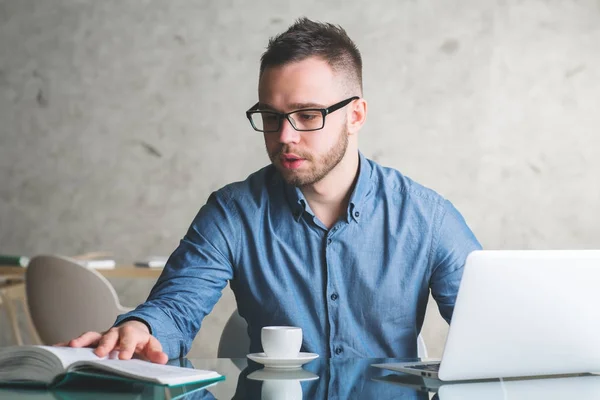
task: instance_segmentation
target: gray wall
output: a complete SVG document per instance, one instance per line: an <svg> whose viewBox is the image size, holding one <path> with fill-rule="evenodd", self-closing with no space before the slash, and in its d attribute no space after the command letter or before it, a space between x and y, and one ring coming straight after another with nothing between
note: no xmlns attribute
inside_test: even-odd
<svg viewBox="0 0 600 400"><path fill-rule="evenodd" d="M261 138L250 129L243 112L256 101L258 60L270 36L283 30L297 17L303 15L344 25L363 53L365 94L370 106L368 121L361 135L361 149L367 156L399 170L446 196L456 205L486 248L526 249L600 248L600 132L600 2L596 0L544 1L529 0L395 1L309 1L283 3L275 0L239 1L184 1L0 0L0 252L30 254L45 252L72 255L95 250L111 250L124 261L150 254L169 254L210 192L234 180L239 180L268 162ZM195 341L194 355L213 355L220 328L234 305L228 291ZM143 302L152 282L113 281L126 305ZM433 311L428 317L426 334L435 356L440 350L445 328ZM0 332L0 340L9 341L7 332Z"/></svg>

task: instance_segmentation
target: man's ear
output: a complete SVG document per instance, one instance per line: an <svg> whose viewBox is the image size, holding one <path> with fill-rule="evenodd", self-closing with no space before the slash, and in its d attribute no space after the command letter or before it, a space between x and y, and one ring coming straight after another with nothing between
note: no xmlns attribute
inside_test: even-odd
<svg viewBox="0 0 600 400"><path fill-rule="evenodd" d="M367 103L365 99L361 98L350 103L348 107L347 124L347 129L349 136L357 133L366 121L367 111Z"/></svg>

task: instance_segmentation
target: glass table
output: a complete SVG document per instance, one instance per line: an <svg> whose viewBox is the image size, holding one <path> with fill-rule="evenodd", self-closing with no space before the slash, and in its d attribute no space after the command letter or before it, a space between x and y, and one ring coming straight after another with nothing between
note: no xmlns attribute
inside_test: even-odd
<svg viewBox="0 0 600 400"><path fill-rule="evenodd" d="M285 371L265 370L262 365L243 359L189 359L171 360L168 364L200 369L214 370L226 376L225 380L208 387L189 385L171 389L148 384L107 381L79 382L75 385L51 390L27 390L0 386L0 398L37 400L48 399L167 399L197 400L212 399L370 399L380 400L389 399L423 400L428 399L444 400L465 399L535 399L600 398L600 375L589 375L533 379L493 380L494 381L443 384L439 381L429 380L372 367L376 363L387 363L415 360L385 359L319 358L307 364L300 370Z"/></svg>

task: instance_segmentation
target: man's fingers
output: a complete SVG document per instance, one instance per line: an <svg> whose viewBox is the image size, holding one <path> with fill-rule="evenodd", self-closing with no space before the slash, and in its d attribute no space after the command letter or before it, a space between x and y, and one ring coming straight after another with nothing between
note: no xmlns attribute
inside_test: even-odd
<svg viewBox="0 0 600 400"><path fill-rule="evenodd" d="M98 345L94 352L98 357L104 357L108 355L116 346L119 338L119 334L117 329L111 329L105 333L99 341Z"/></svg>
<svg viewBox="0 0 600 400"><path fill-rule="evenodd" d="M129 327L126 326L119 329L120 336L119 345L119 359L124 360L128 360L132 358L133 354L137 347L140 340L139 336L139 332Z"/></svg>
<svg viewBox="0 0 600 400"><path fill-rule="evenodd" d="M68 342L69 347L85 347L90 346L95 344L99 341L103 334L96 332L86 332L80 336Z"/></svg>
<svg viewBox="0 0 600 400"><path fill-rule="evenodd" d="M168 357L166 353L162 352L155 352L150 354L149 361L159 364L166 364L168 360Z"/></svg>
<svg viewBox="0 0 600 400"><path fill-rule="evenodd" d="M165 364L168 360L168 356L162 350L162 346L158 340L154 336L150 336L144 350L144 357L148 360L155 363L161 364Z"/></svg>
<svg viewBox="0 0 600 400"><path fill-rule="evenodd" d="M165 364L168 360L168 356L162 351L162 347L159 341L147 332L147 329L142 329L134 323L109 329L106 333L91 332L87 332L69 342L57 343L56 346L86 347L97 346L94 352L97 356L102 357L108 356L114 350L119 349L119 359L126 360L131 359L134 353L147 360L156 363Z"/></svg>
<svg viewBox="0 0 600 400"><path fill-rule="evenodd" d="M149 336L148 344L147 345L147 349L154 352L162 352L162 346L158 340L153 336Z"/></svg>

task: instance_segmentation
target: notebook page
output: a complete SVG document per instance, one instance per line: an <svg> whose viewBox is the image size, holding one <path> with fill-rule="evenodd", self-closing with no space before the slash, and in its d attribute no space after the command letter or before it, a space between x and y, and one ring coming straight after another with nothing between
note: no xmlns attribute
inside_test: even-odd
<svg viewBox="0 0 600 400"><path fill-rule="evenodd" d="M73 366L75 370L91 366L98 369L116 373L121 376L148 381L154 382L166 385L176 385L186 383L197 382L221 377L217 372L179 367L175 366L157 364L137 359L129 360L108 359L100 360L97 359L93 361L78 363Z"/></svg>
<svg viewBox="0 0 600 400"><path fill-rule="evenodd" d="M83 361L81 360L89 361L105 359L108 357L101 358L97 356L93 353L94 349L92 348L76 348L68 347L46 346L35 346L43 349L50 352L58 357L60 360L65 371L70 365L78 361ZM111 358L115 358L119 354L116 352L114 352L109 355Z"/></svg>

